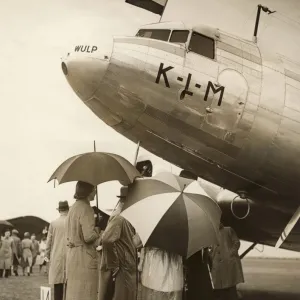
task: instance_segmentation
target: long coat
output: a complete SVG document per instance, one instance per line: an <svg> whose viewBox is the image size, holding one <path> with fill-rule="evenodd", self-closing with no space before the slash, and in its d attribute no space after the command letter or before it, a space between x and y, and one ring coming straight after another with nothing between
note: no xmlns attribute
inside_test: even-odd
<svg viewBox="0 0 300 300"><path fill-rule="evenodd" d="M118 215L111 218L103 234L102 239L103 246L100 277L99 297L98 300L106 300L105 296L109 287L109 280L107 277L114 271L119 268L115 281L115 288L113 300L136 300L137 284L137 257L136 248L134 244L133 238L135 234L135 230L129 222L121 216Z"/></svg>
<svg viewBox="0 0 300 300"><path fill-rule="evenodd" d="M211 273L213 281L214 289L224 289L229 288L235 286L240 283L244 282L244 279L242 267L238 252L240 246L240 242L235 232L231 227L225 227L220 230L220 244L212 249L211 257L212 259L212 268Z"/></svg>
<svg viewBox="0 0 300 300"><path fill-rule="evenodd" d="M13 259L13 252L14 246L13 241L11 237L7 238L3 237L1 241L0 254L0 269L5 269L7 270L11 268Z"/></svg>
<svg viewBox="0 0 300 300"><path fill-rule="evenodd" d="M21 243L21 239L17 236L13 234L12 237L14 247L13 248L13 264L14 266L18 266L20 263L19 259L21 258L22 252Z"/></svg>
<svg viewBox="0 0 300 300"><path fill-rule="evenodd" d="M100 244L100 236L95 227L95 222L93 210L88 202L83 200L77 200L73 206L72 206L66 219L66 236L68 248L67 247L66 266L66 277L67 283L66 300L89 300L97 298L98 282L98 268L96 246Z"/></svg>
<svg viewBox="0 0 300 300"><path fill-rule="evenodd" d="M65 283L65 276L66 254L65 229L65 225L66 221L67 213L61 213L61 216L52 222L51 221L47 237L46 247L46 251L45 256L50 260L49 271L49 284L54 284Z"/></svg>
<svg viewBox="0 0 300 300"><path fill-rule="evenodd" d="M22 252L21 244L21 240L18 236L14 235L12 235L13 242L14 246L13 250L13 254L18 258L21 256Z"/></svg>

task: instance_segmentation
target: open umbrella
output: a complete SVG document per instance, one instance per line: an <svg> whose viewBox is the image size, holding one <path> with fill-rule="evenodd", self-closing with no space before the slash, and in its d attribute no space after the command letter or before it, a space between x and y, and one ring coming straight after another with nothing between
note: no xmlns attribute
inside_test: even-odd
<svg viewBox="0 0 300 300"><path fill-rule="evenodd" d="M172 252L177 253L185 257L189 257L201 249L207 247L217 244L219 235L219 226L221 215L221 211L217 203L209 197L197 181L190 180L176 176L170 173L161 173L150 179L137 179L129 188L128 195L121 214L126 219L134 226L142 241L143 245L151 245Z"/></svg>
<svg viewBox="0 0 300 300"><path fill-rule="evenodd" d="M63 162L56 170L50 178L48 182L56 178L59 184L74 181L83 181L95 185L110 181L117 180L123 185L127 185L132 182L137 177L141 176L140 174L132 164L124 158L116 154L100 152L91 152L74 156Z"/></svg>
<svg viewBox="0 0 300 300"><path fill-rule="evenodd" d="M0 220L0 235L4 233L2 232L7 229L9 227L13 227L13 225L9 222L5 220Z"/></svg>

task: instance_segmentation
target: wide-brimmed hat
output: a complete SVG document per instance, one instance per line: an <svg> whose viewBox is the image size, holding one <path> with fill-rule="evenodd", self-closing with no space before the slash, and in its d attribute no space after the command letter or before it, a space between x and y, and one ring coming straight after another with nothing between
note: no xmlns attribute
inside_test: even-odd
<svg viewBox="0 0 300 300"><path fill-rule="evenodd" d="M12 233L16 234L20 234L19 233L17 229L13 229L12 232Z"/></svg>
<svg viewBox="0 0 300 300"><path fill-rule="evenodd" d="M60 201L58 206L57 210L68 210L69 208L69 206L68 201Z"/></svg>
<svg viewBox="0 0 300 300"><path fill-rule="evenodd" d="M127 197L128 191L128 187L126 186L122 186L124 187L121 187L120 191L120 195L117 196L118 198L123 199Z"/></svg>
<svg viewBox="0 0 300 300"><path fill-rule="evenodd" d="M93 191L95 188L95 186L89 183L81 181L78 181L76 185L76 191L74 197L75 199L79 199L78 200L87 198Z"/></svg>

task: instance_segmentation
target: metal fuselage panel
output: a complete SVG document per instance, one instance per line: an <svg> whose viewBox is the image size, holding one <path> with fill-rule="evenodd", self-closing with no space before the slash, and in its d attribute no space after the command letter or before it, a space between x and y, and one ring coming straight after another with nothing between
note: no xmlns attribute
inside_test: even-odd
<svg viewBox="0 0 300 300"><path fill-rule="evenodd" d="M109 125L127 137L136 142L140 140L143 147L161 157L208 180L233 191L246 190L250 196L273 204L282 201L292 209L300 203L298 199L300 172L298 155L300 147L300 105L297 101L300 97L300 69L290 67L280 59L271 63L263 60L257 46L221 33L216 43L216 59L212 60L192 52L187 52L185 46L146 38L130 37L115 38L112 54L105 74L95 94L87 104L100 105L121 121Z"/></svg>

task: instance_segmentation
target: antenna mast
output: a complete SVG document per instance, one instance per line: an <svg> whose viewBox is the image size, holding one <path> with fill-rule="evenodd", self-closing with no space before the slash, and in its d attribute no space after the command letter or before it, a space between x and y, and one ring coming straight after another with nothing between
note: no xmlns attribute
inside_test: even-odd
<svg viewBox="0 0 300 300"><path fill-rule="evenodd" d="M276 12L277 11L272 11L267 7L266 6L262 6L260 3L258 6L256 19L254 33L253 38L253 42L256 43L257 43L257 36L258 28L260 19L260 15L262 9L263 11L263 12L270 14L269 15Z"/></svg>
<svg viewBox="0 0 300 300"><path fill-rule="evenodd" d="M98 186L96 186L96 204L97 208L99 208L98 201ZM94 152L96 152L96 142L94 139Z"/></svg>

